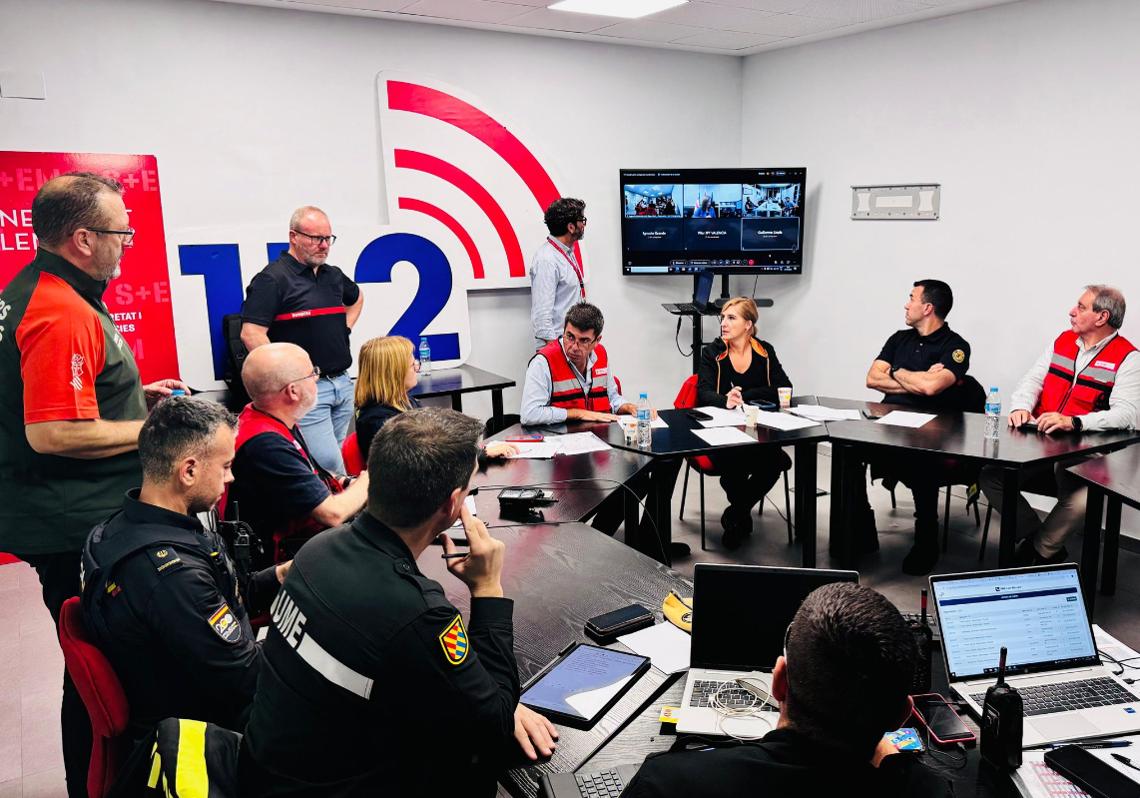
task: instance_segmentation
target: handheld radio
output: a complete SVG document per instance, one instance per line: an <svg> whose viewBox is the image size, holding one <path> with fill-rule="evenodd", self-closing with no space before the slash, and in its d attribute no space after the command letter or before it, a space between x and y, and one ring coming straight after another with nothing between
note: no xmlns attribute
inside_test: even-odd
<svg viewBox="0 0 1140 798"><path fill-rule="evenodd" d="M1004 682L1007 659L1007 648L1002 646L1000 656L997 682L987 690L982 712L980 753L983 760L999 770L1017 769L1022 763L1023 719L1023 701L1018 691Z"/></svg>

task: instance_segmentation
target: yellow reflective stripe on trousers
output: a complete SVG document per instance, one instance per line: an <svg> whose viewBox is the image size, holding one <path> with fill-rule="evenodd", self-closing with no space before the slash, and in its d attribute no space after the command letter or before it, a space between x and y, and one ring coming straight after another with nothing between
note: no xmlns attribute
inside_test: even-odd
<svg viewBox="0 0 1140 798"><path fill-rule="evenodd" d="M161 756L158 752L157 742L153 747L152 754L152 764L150 773L147 782L147 787L151 789L156 788L161 774L162 761Z"/></svg>
<svg viewBox="0 0 1140 798"><path fill-rule="evenodd" d="M208 798L209 786L205 753L205 742L206 722L182 719L179 722L179 735L175 779L175 795L181 798Z"/></svg>

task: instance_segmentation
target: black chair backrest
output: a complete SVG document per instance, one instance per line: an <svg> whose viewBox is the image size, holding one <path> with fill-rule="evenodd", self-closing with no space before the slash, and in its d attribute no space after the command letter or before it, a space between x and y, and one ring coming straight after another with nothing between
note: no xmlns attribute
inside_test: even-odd
<svg viewBox="0 0 1140 798"><path fill-rule="evenodd" d="M229 408L239 410L249 403L250 399L241 380L241 373L243 364L248 352L241 339L242 317L240 313L224 315L222 321L224 338L227 346L227 357L224 378L229 392L226 403Z"/></svg>
<svg viewBox="0 0 1140 798"><path fill-rule="evenodd" d="M973 375L966 375L961 384L957 386L959 402L959 411L975 413L984 413L988 393Z"/></svg>

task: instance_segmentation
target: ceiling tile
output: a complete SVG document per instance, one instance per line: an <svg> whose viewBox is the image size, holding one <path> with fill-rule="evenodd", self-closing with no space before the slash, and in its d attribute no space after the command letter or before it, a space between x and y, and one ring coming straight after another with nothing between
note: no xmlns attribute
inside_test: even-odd
<svg viewBox="0 0 1140 798"><path fill-rule="evenodd" d="M418 0L399 12L405 14L440 18L461 21L488 23L499 23L526 13L531 10L526 6L492 0Z"/></svg>
<svg viewBox="0 0 1140 798"><path fill-rule="evenodd" d="M929 10L929 5L924 2L915 2L911 0L811 0L795 13L802 16L833 20L847 24L859 24L909 14L916 14Z"/></svg>
<svg viewBox="0 0 1140 798"><path fill-rule="evenodd" d="M283 0L281 4L287 6L319 6L331 13L335 13L338 8L345 9L369 11L390 12L399 11L416 0Z"/></svg>
<svg viewBox="0 0 1140 798"><path fill-rule="evenodd" d="M703 47L722 50L741 50L773 43L780 40L779 37L729 31L708 30L701 33L674 40L674 44L697 47Z"/></svg>
<svg viewBox="0 0 1140 798"><path fill-rule="evenodd" d="M807 35L821 32L836 26L832 21L743 9L704 2L691 2L685 5L668 10L652 16L653 21L667 22L724 31L763 34L780 37Z"/></svg>
<svg viewBox="0 0 1140 798"><path fill-rule="evenodd" d="M600 30L594 31L596 35L649 42L666 43L671 42L683 37L703 33L702 29L692 27L659 22L649 19L640 19L622 22Z"/></svg>
<svg viewBox="0 0 1140 798"><path fill-rule="evenodd" d="M586 33L614 25L615 17L609 17L569 12L552 11L546 8L541 8L525 13L518 17L510 19L508 24L513 26L571 32Z"/></svg>
<svg viewBox="0 0 1140 798"><path fill-rule="evenodd" d="M763 11L777 13L796 13L799 9L808 4L811 0L705 0L712 4L758 11Z"/></svg>

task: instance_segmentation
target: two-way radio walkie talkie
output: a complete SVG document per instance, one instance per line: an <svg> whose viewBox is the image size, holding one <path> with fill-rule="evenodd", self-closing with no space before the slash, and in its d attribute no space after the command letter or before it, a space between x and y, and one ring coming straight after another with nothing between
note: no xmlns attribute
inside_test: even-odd
<svg viewBox="0 0 1140 798"><path fill-rule="evenodd" d="M933 631L928 621L927 611L928 593L924 588L921 592L921 610L918 621L911 620L909 624L913 634L918 652L911 686L909 692L913 695L925 694L931 692L931 676L933 640Z"/></svg>
<svg viewBox="0 0 1140 798"><path fill-rule="evenodd" d="M1003 646L1000 653L997 683L987 690L982 712L980 753L983 761L1002 771L1017 769L1022 763L1023 717L1023 701L1018 691L1004 682L1007 663L1007 648Z"/></svg>

